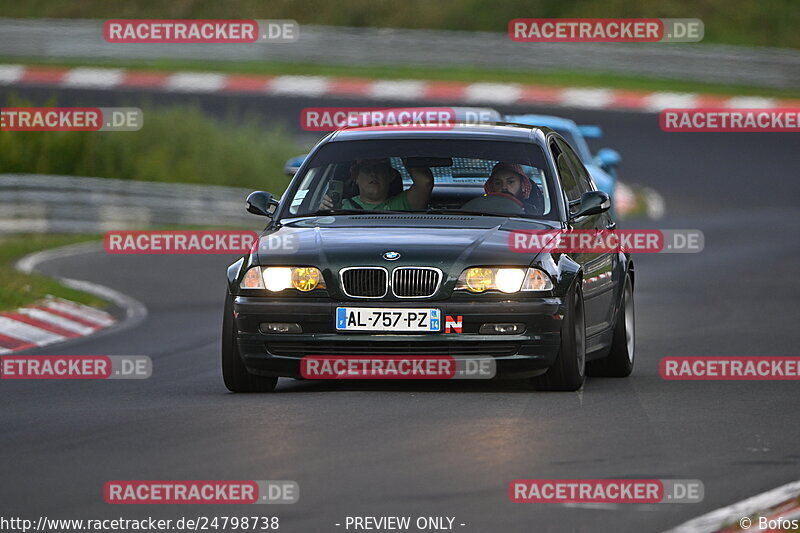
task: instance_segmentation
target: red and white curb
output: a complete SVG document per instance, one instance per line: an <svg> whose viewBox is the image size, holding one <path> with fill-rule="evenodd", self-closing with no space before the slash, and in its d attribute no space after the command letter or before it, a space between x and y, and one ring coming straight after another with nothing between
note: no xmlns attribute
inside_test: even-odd
<svg viewBox="0 0 800 533"><path fill-rule="evenodd" d="M614 191L614 205L617 213L623 217L630 214L638 208L640 203L642 203L647 217L656 220L663 218L666 212L666 207L664 199L658 192L651 188L638 188L637 193L629 186L621 181L617 181Z"/></svg>
<svg viewBox="0 0 800 533"><path fill-rule="evenodd" d="M788 531L792 528L771 528L763 529L759 527L761 516L768 522L775 519L789 520L800 520L800 481L795 481L764 493L760 494L726 507L715 510L669 530L664 533L705 533L751 531Z"/></svg>
<svg viewBox="0 0 800 533"><path fill-rule="evenodd" d="M43 300L11 312L0 312L0 355L36 347L40 347L88 335L112 325L118 321L110 314L95 308L67 300L53 297L48 297Z"/></svg>
<svg viewBox="0 0 800 533"><path fill-rule="evenodd" d="M399 100L435 102L458 102L489 105L534 104L595 109L612 109L656 112L669 108L757 108L800 107L800 100L741 96L736 97L692 93L654 92L602 88L564 87L529 84L483 82L470 83L426 80L386 80L345 77L288 75L280 76L233 74L206 72L174 72L135 70L117 68L55 67L0 64L0 86L55 86L67 88L114 90L146 89L177 93L204 94L231 93L282 96L334 97L357 98L364 100Z"/></svg>
<svg viewBox="0 0 800 533"><path fill-rule="evenodd" d="M95 334L105 330L118 332L135 327L146 319L148 313L146 307L136 299L108 287L84 280L79 280L47 274L67 287L94 295L115 305L122 312L118 318L100 309L57 298L51 297L14 312L0 313L0 354L5 353L1 350L15 351L42 346ZM20 259L15 265L16 270L29 274L36 271L40 264L53 260L93 253L104 253L101 241L74 244L32 253Z"/></svg>

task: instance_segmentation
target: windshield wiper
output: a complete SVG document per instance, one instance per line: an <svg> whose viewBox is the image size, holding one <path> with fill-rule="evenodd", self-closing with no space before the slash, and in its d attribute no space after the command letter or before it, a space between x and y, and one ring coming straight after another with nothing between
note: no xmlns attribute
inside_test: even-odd
<svg viewBox="0 0 800 533"><path fill-rule="evenodd" d="M447 214L468 215L487 216L500 217L504 217L519 216L512 214L498 214L494 213L478 212L465 210L443 209L430 209L424 212L430 214Z"/></svg>
<svg viewBox="0 0 800 533"><path fill-rule="evenodd" d="M405 214L410 211L386 210L354 209L332 209L330 210L323 210L296 216L302 216L306 217L319 216L341 215L358 214Z"/></svg>
<svg viewBox="0 0 800 533"><path fill-rule="evenodd" d="M341 215L339 214L356 214L363 213L365 210L351 209L331 209L329 210L320 210L315 212L302 214L298 214L297 216L305 216L309 217L314 216Z"/></svg>

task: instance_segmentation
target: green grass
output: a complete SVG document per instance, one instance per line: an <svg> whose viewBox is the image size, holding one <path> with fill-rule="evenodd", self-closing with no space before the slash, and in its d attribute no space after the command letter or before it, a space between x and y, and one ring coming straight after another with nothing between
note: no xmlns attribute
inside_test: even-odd
<svg viewBox="0 0 800 533"><path fill-rule="evenodd" d="M350 66L273 62L208 62L161 60L156 61L114 60L105 61L94 60L90 61L32 58L0 57L0 63L10 63L34 65L117 67L136 69L172 71L208 71L230 73L276 75L316 75L389 79L415 79L466 82L497 82L559 86L600 87L649 91L692 92L725 95L740 95L785 98L800 98L800 88L793 90L774 89L742 85L730 85L666 79L647 78L612 74L566 71L532 72L528 71L459 67Z"/></svg>
<svg viewBox="0 0 800 533"><path fill-rule="evenodd" d="M9 17L120 18L149 18L294 19L303 24L444 29L474 31L505 32L509 20L516 18L629 18L646 17L703 19L705 26L705 42L796 48L800 48L800 11L795 0L576 0L569 2L562 0L407 0L400 2L389 0L269 0L184 0L177 2L165 2L158 0L128 0L123 3L103 0L26 0L21 2L4 2L0 8L0 16Z"/></svg>
<svg viewBox="0 0 800 533"><path fill-rule="evenodd" d="M288 134L278 129L266 130L253 119L235 124L232 120L220 122L205 116L198 108L186 107L161 109L144 107L144 128L135 132L26 132L0 131L0 167L3 173L25 173L71 175L152 181L222 185L266 189L280 194L289 182L282 171L286 159L305 151ZM24 107L31 104L12 97L6 105Z"/></svg>
<svg viewBox="0 0 800 533"><path fill-rule="evenodd" d="M4 173L32 173L104 177L135 180L224 185L269 190L278 195L285 189L289 179L283 174L283 165L288 158L304 152L306 147L299 146L282 130L266 130L253 120L237 124L232 121L219 122L205 116L199 109L184 107L164 109L144 109L144 126L139 132L22 132L0 131L0 170ZM31 303L50 294L90 305L104 305L103 301L93 296L61 286L57 281L42 275L19 273L13 267L14 261L30 252L100 238L92 235L25 235L0 237L0 310L14 309ZM30 103L11 97L6 105L25 107Z"/></svg>
<svg viewBox="0 0 800 533"><path fill-rule="evenodd" d="M38 274L27 274L17 271L14 267L15 261L30 253L55 247L101 239L99 235L19 235L0 237L0 291L0 311L12 310L32 303L48 295L52 295L99 308L107 306L107 302L92 295L62 286L57 280Z"/></svg>

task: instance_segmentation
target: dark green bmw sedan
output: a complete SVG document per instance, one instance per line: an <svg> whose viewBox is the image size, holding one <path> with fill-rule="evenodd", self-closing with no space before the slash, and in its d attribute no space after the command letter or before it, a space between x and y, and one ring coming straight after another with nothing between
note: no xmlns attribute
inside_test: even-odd
<svg viewBox="0 0 800 533"><path fill-rule="evenodd" d="M301 371L304 359L320 357L451 357L492 361L493 377L524 379L537 390L577 390L587 375L628 376L634 362L633 264L629 254L618 250L580 250L576 252L515 246L518 236L570 230L615 231L607 194L598 191L573 149L552 129L512 124L493 124L421 129L371 127L339 130L325 137L306 158L279 202L266 192L254 192L247 198L247 210L268 219L257 246L227 269L228 287L223 320L222 365L225 384L233 392L272 391L279 377L309 377Z"/></svg>

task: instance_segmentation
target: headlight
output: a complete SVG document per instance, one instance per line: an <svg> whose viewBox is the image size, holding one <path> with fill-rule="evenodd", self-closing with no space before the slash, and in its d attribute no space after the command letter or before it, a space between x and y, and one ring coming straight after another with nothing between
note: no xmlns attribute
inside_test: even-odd
<svg viewBox="0 0 800 533"><path fill-rule="evenodd" d="M289 267L268 267L263 269L263 276L266 289L275 292L281 291L291 286L292 276L292 269Z"/></svg>
<svg viewBox="0 0 800 533"><path fill-rule="evenodd" d="M465 287L472 292L483 292L491 288L493 283L493 274L492 269L484 268L469 268L460 276L464 279ZM462 280L460 278L459 283L460 284Z"/></svg>
<svg viewBox="0 0 800 533"><path fill-rule="evenodd" d="M548 291L553 289L552 281L546 273L536 268L506 268L472 267L463 271L456 285L455 290L467 290L474 293L480 293L490 290L496 290L506 293L515 293L521 291Z"/></svg>
<svg viewBox="0 0 800 533"><path fill-rule="evenodd" d="M292 269L291 276L291 286L296 289L305 292L313 290L322 284L324 287L324 282L322 279L321 272L315 267L296 267Z"/></svg>
<svg viewBox="0 0 800 533"><path fill-rule="evenodd" d="M252 267L245 275L240 285L243 289L266 289L272 292L278 292L288 288L292 288L304 292L326 288L323 278L319 269L315 267L296 267Z"/></svg>
<svg viewBox="0 0 800 533"><path fill-rule="evenodd" d="M496 270L495 281L497 289L505 293L512 293L517 292L520 290L523 279L525 276L525 269L507 268L506 268Z"/></svg>

